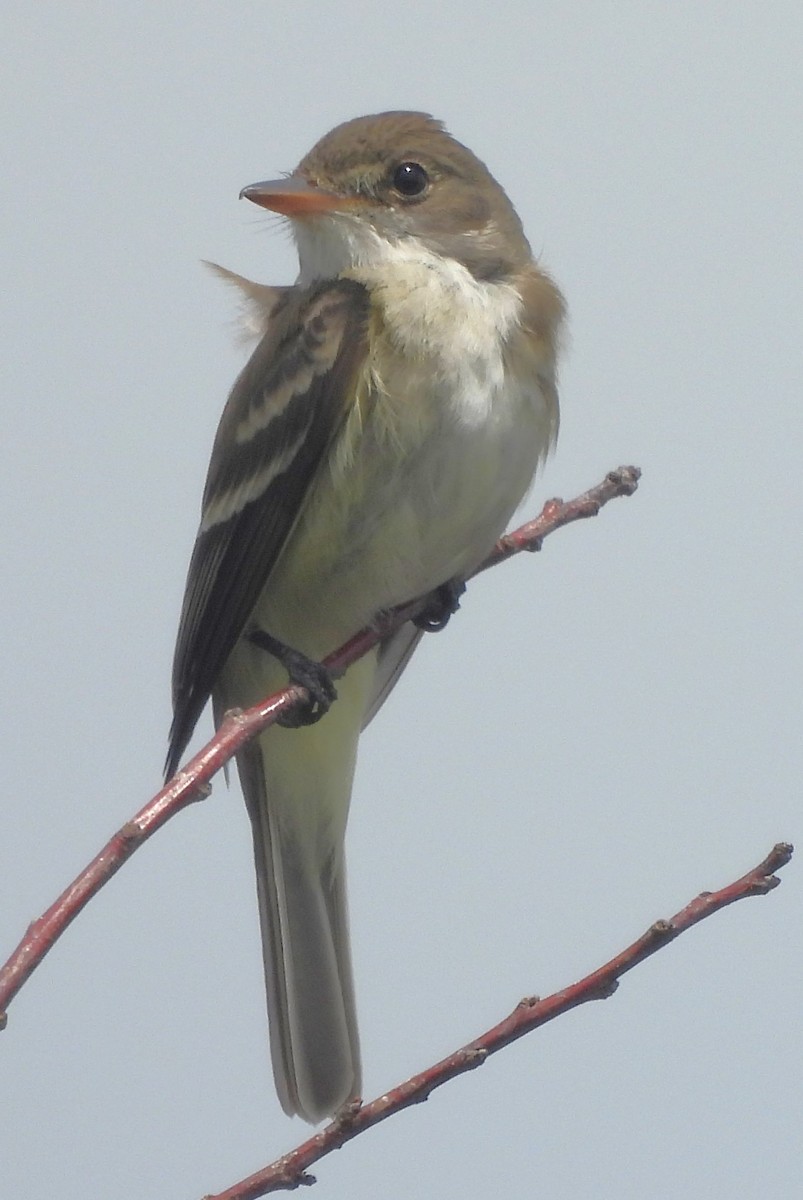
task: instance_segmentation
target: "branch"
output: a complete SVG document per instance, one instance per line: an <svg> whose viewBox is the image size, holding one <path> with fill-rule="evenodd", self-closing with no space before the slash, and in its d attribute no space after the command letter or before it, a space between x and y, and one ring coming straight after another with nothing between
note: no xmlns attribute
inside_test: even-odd
<svg viewBox="0 0 803 1200"><path fill-rule="evenodd" d="M205 798L210 793L209 780L247 742L276 721L280 715L310 700L306 689L293 684L246 711L234 710L227 713L215 736L131 820L124 825L43 915L33 922L0 972L0 1030L6 1026L5 1009L64 931L97 892L153 833L189 804ZM556 498L546 502L540 516L508 535L503 536L475 574L527 550L540 551L544 537L565 525L597 514L604 505L616 497L633 495L641 473L636 467L623 467L609 473L602 482L568 503ZM325 659L324 663L335 678L396 629L427 607L427 596L390 610Z"/></svg>
<svg viewBox="0 0 803 1200"><path fill-rule="evenodd" d="M768 893L781 883L775 873L791 860L793 846L782 843L775 846L765 860L738 880L716 892L703 892L669 920L657 920L639 939L613 959L578 982L543 999L525 997L506 1018L466 1046L364 1106L357 1102L313 1137L263 1169L218 1194L206 1196L203 1200L255 1200L270 1193L316 1183L315 1177L306 1173L307 1168L361 1133L407 1107L425 1101L434 1090L454 1078L482 1065L491 1055L526 1034L587 1001L608 998L617 990L619 978L697 923L739 899Z"/></svg>

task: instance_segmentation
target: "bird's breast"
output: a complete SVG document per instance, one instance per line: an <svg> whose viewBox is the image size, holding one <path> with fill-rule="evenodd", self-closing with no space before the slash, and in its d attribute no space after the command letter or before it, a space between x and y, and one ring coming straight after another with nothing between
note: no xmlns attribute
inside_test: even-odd
<svg viewBox="0 0 803 1200"><path fill-rule="evenodd" d="M299 629L326 628L325 645L310 647L308 652L325 653L370 620L376 612L424 593L451 578L468 575L489 550L528 489L537 465L548 451L556 429L553 396L522 341L521 326L506 327L504 315L472 312L473 322L457 321L446 306L386 294L374 304L369 353L354 405L311 492L301 518L264 593L273 630L289 614L299 615ZM286 627L283 634L291 641L294 630Z"/></svg>

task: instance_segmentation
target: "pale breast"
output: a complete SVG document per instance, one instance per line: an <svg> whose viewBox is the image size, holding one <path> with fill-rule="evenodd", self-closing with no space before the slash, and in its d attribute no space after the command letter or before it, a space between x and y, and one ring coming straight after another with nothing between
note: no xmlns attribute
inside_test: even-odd
<svg viewBox="0 0 803 1200"><path fill-rule="evenodd" d="M269 582L263 601L278 614L299 613L299 629L318 623L347 637L379 611L430 590L449 579L469 573L487 553L530 486L535 470L554 440L557 422L553 359L523 325L521 301L512 285L478 283L459 263L429 256L349 273L370 288L373 303L369 355L360 388L360 397L309 497L302 516Z"/></svg>

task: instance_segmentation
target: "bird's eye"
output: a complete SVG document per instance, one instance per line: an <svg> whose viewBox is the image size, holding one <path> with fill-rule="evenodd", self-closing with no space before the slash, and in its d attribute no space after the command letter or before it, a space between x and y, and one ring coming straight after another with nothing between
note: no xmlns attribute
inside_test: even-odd
<svg viewBox="0 0 803 1200"><path fill-rule="evenodd" d="M404 197L413 197L421 195L427 188L429 181L428 173L419 163L408 161L400 164L394 169L392 177L392 187Z"/></svg>

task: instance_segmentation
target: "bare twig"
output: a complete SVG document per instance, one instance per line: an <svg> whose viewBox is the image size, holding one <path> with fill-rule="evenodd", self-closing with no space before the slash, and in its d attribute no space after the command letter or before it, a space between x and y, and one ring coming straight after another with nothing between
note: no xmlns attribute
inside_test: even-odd
<svg viewBox="0 0 803 1200"><path fill-rule="evenodd" d="M306 689L293 684L248 710L228 713L214 737L116 834L43 915L31 924L15 950L0 971L0 1030L5 1026L7 1006L78 913L131 856L137 848L171 818L191 803L209 794L209 779L248 741L277 720L284 713L309 700ZM538 517L502 539L475 574L524 550L539 550L545 536L574 521L596 515L604 504L617 497L634 494L641 473L636 467L623 467L609 473L601 483L571 501L549 500ZM358 634L323 661L336 678L387 635L426 608L428 598L424 597L395 609Z"/></svg>
<svg viewBox="0 0 803 1200"><path fill-rule="evenodd" d="M768 893L781 882L774 873L789 863L793 846L780 842L761 863L739 879L718 891L702 893L672 918L655 922L638 940L600 968L579 981L543 999L525 997L507 1017L472 1042L366 1105L355 1105L308 1140L273 1163L222 1192L208 1196L204 1200L252 1200L280 1190L290 1190L316 1182L307 1172L309 1167L371 1127L411 1105L427 1100L433 1091L450 1080L483 1064L487 1058L513 1041L587 1001L607 998L615 992L620 977L698 922L739 899Z"/></svg>

